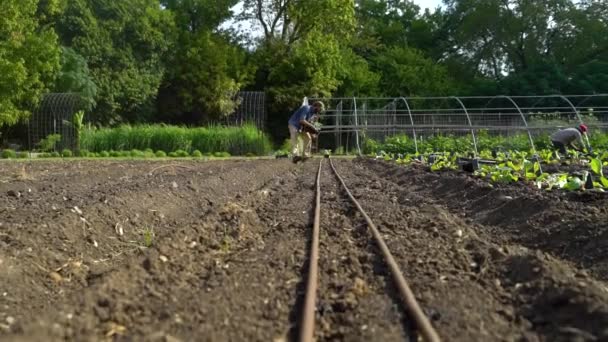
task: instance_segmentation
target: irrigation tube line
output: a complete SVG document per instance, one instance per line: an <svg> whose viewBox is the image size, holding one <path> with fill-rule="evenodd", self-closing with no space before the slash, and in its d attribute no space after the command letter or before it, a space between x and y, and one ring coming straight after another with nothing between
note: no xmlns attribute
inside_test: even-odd
<svg viewBox="0 0 608 342"><path fill-rule="evenodd" d="M320 180L323 161L321 158L316 179L316 187L315 210L313 226L313 232L311 244L310 260L306 293L305 301L299 340L302 342L314 342L314 334L316 298L318 279L319 240L320 220L320 209L321 205L320 196Z"/></svg>
<svg viewBox="0 0 608 342"><path fill-rule="evenodd" d="M430 342L441 342L438 334L420 307L414 295L400 270L398 265L387 246L378 229L359 203L354 197L337 171L330 157L329 162L332 169L353 204L354 204L365 219L390 269L397 287L402 297L404 305L409 312L425 341Z"/></svg>

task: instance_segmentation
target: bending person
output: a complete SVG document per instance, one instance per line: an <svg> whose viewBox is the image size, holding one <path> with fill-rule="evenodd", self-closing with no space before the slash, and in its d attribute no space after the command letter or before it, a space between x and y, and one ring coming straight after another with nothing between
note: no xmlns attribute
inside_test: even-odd
<svg viewBox="0 0 608 342"><path fill-rule="evenodd" d="M568 148L570 148L580 152L583 152L585 146L583 140L582 136L586 133L588 129L586 125L582 124L575 128L570 128L562 129L558 131L551 135L551 140L554 147L556 149L561 153L567 155L568 152Z"/></svg>

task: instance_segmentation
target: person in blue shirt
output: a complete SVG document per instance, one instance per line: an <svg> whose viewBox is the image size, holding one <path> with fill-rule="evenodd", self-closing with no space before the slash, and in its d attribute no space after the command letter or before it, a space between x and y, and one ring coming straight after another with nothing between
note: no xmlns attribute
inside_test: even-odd
<svg viewBox="0 0 608 342"><path fill-rule="evenodd" d="M309 158L312 144L312 137L310 133L302 129L303 123L315 121L317 119L316 115L324 111L325 108L323 103L319 101L315 101L312 105L302 105L290 118L288 122L288 126L290 134L292 153L295 162L304 158ZM303 153L300 153L298 146L298 135L303 139Z"/></svg>

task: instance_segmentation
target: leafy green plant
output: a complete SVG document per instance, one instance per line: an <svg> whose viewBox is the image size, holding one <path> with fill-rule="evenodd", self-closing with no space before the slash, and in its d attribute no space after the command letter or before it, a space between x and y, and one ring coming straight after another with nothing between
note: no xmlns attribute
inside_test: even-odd
<svg viewBox="0 0 608 342"><path fill-rule="evenodd" d="M59 134L50 134L45 138L39 141L37 145L40 149L41 151L46 152L50 152L54 151L58 142L61 141L62 136Z"/></svg>
<svg viewBox="0 0 608 342"><path fill-rule="evenodd" d="M145 156L144 152L136 149L134 149L129 152L129 156L135 158L141 158L145 157Z"/></svg>
<svg viewBox="0 0 608 342"><path fill-rule="evenodd" d="M76 156L81 157L89 157L90 152L88 150L84 149L80 150L77 150L75 154Z"/></svg>
<svg viewBox="0 0 608 342"><path fill-rule="evenodd" d="M603 171L603 163L600 159L596 158L595 158L590 161L590 166L594 174L598 176L600 181L598 185L600 185L603 187L608 188L608 179L604 176Z"/></svg>
<svg viewBox="0 0 608 342"><path fill-rule="evenodd" d="M1 155L3 159L15 159L17 156L16 152L14 150L10 149L6 149L4 150L3 150Z"/></svg>
<svg viewBox="0 0 608 342"><path fill-rule="evenodd" d="M201 158L203 156L201 152L202 151L196 150L193 151L191 156L195 158Z"/></svg>
<svg viewBox="0 0 608 342"><path fill-rule="evenodd" d="M164 151L160 151L160 150L155 153L155 156L159 158L163 158L167 157L167 155Z"/></svg>
<svg viewBox="0 0 608 342"><path fill-rule="evenodd" d="M61 156L65 158L71 158L73 155L72 151L68 149L64 149L61 153Z"/></svg>
<svg viewBox="0 0 608 342"><path fill-rule="evenodd" d="M175 156L178 157L183 158L188 157L190 156L188 152L184 150L178 150L176 151L175 152Z"/></svg>
<svg viewBox="0 0 608 342"><path fill-rule="evenodd" d="M74 128L75 140L75 146L77 154L80 151L81 147L81 137L84 126L84 118L85 112L83 111L79 111L75 113L73 117L72 124Z"/></svg>
<svg viewBox="0 0 608 342"><path fill-rule="evenodd" d="M106 150L129 150L136 149L140 150L151 149L167 153L180 150L187 151L198 150L204 153L212 153L220 151L226 151L233 155L245 155L249 153L256 155L268 155L272 149L272 143L267 135L252 125L246 125L235 127L216 126L191 128L162 125L139 125L135 126L123 125L115 128L85 129L82 136L82 147L95 152Z"/></svg>
<svg viewBox="0 0 608 342"><path fill-rule="evenodd" d="M143 241L143 245L148 248L152 246L154 242L155 235L153 227L146 226L143 231L142 234Z"/></svg>
<svg viewBox="0 0 608 342"><path fill-rule="evenodd" d="M436 154L434 163L430 166L431 171L450 170L454 170L458 169L458 164L457 162L458 156L454 154L454 155L450 156L446 155L437 155Z"/></svg>

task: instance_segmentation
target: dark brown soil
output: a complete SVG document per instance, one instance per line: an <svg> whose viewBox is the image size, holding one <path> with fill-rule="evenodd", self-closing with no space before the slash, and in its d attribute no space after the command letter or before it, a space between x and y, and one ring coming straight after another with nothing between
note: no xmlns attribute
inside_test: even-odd
<svg viewBox="0 0 608 342"><path fill-rule="evenodd" d="M306 271L313 209L314 181L319 159L295 166L286 159L212 162L49 162L0 163L0 340L19 341L104 340L193 341L287 341L297 337ZM445 341L608 341L608 251L608 197L601 194L544 193L522 185L493 187L462 173L431 173L421 168L399 166L375 160L334 160L339 172L383 234L420 303ZM320 266L316 334L317 340L372 341L414 340L416 336L396 294L389 274L360 215L355 211L325 162L323 167Z"/></svg>

